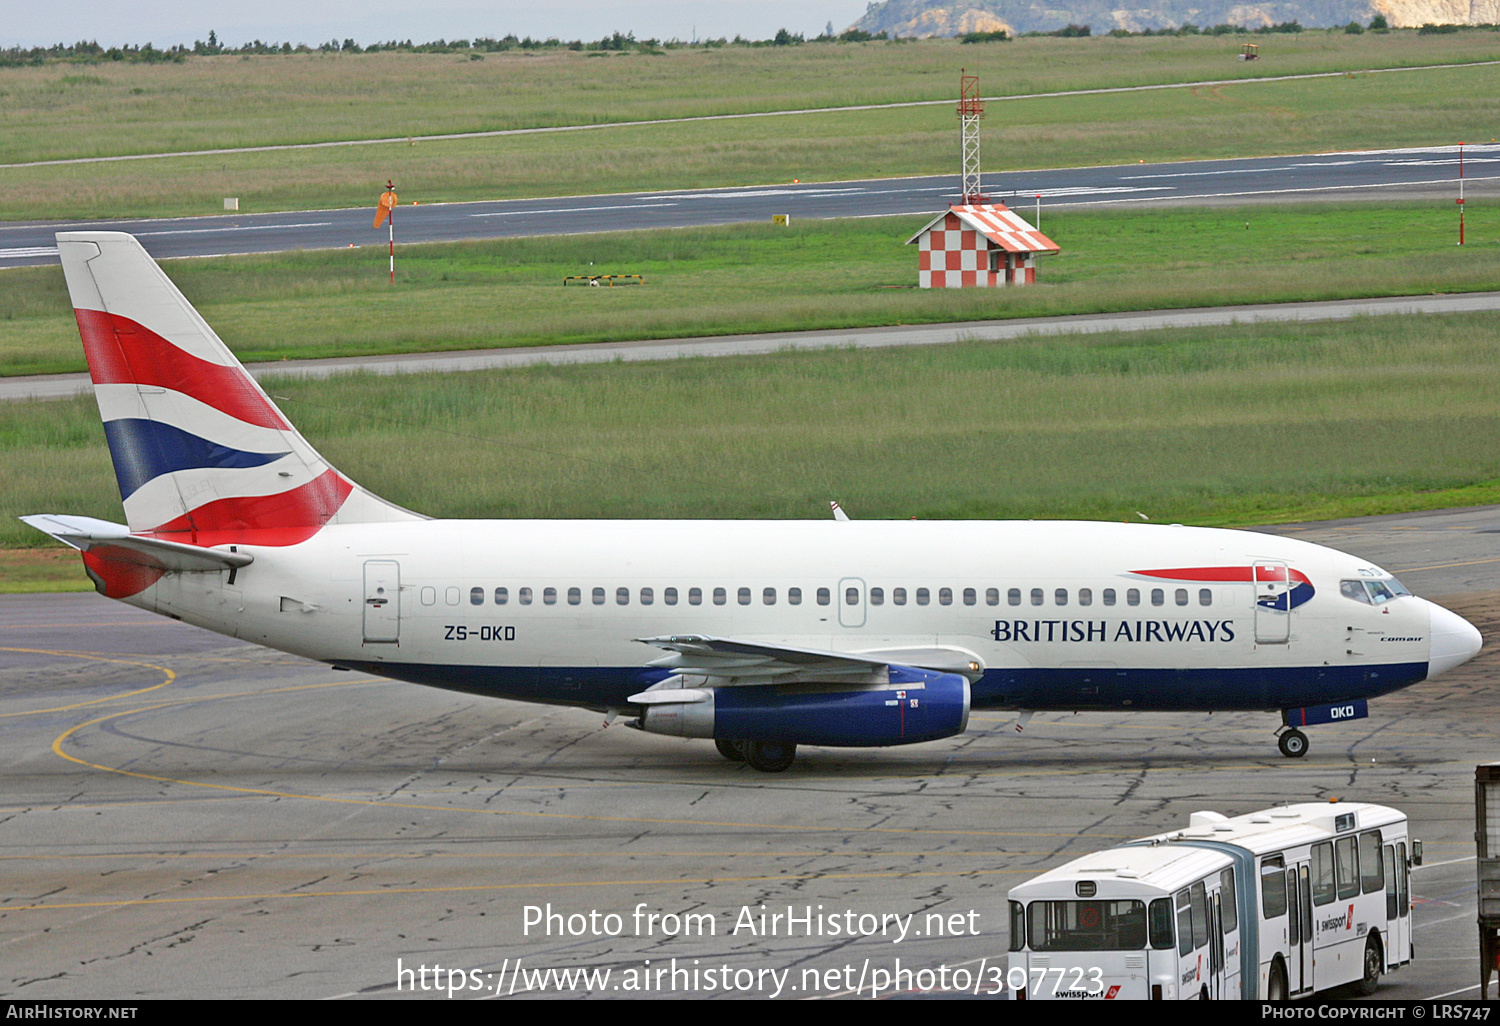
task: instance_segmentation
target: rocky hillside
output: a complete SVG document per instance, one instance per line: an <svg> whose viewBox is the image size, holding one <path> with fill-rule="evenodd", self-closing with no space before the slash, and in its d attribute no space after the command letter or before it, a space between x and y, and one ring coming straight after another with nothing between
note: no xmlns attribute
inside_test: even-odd
<svg viewBox="0 0 1500 1026"><path fill-rule="evenodd" d="M1233 0L1146 0L1140 7L1124 9L1102 0L911 0L871 2L864 16L851 27L874 33L883 31L893 36L956 36L971 32L1009 31L1014 34L1035 31L1055 31L1070 24L1089 25L1096 35L1119 29L1135 31L1176 27L1188 22L1204 27L1233 23L1250 28L1295 21L1309 28L1341 26L1354 20L1365 24L1377 13L1385 16L1392 27L1418 27L1424 24L1500 24L1500 0L1271 0L1244 2Z"/></svg>

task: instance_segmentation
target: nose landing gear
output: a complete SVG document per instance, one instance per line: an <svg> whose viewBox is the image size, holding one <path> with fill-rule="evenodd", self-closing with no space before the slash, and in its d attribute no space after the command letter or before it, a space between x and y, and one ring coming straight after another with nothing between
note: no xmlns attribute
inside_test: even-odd
<svg viewBox="0 0 1500 1026"><path fill-rule="evenodd" d="M1307 736L1299 730L1292 728L1285 728L1278 736L1278 747L1282 754L1289 758L1300 758L1308 752L1309 742Z"/></svg>

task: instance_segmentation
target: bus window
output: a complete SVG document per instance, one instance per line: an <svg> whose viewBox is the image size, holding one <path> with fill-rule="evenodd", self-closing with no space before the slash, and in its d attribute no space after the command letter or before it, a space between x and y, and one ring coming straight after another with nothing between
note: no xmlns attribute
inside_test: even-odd
<svg viewBox="0 0 1500 1026"><path fill-rule="evenodd" d="M1313 901L1315 905L1325 905L1334 900L1336 893L1334 877L1332 843L1322 842L1312 846L1312 885Z"/></svg>
<svg viewBox="0 0 1500 1026"><path fill-rule="evenodd" d="M1406 849L1406 842L1398 842L1396 859L1397 875L1397 898L1399 915L1403 918L1408 917L1410 910L1408 883L1408 869Z"/></svg>
<svg viewBox="0 0 1500 1026"><path fill-rule="evenodd" d="M1381 836L1379 831L1368 831L1359 836L1359 859L1361 871L1361 891L1366 894L1379 892L1384 888L1385 878L1383 863L1381 856Z"/></svg>
<svg viewBox="0 0 1500 1026"><path fill-rule="evenodd" d="M1025 945L1025 916L1024 907L1020 902L1010 901L1009 950L1013 952L1023 950Z"/></svg>
<svg viewBox="0 0 1500 1026"><path fill-rule="evenodd" d="M1393 846L1387 844L1384 848L1384 880L1386 895L1386 917L1389 922L1398 918L1396 875Z"/></svg>
<svg viewBox="0 0 1500 1026"><path fill-rule="evenodd" d="M1178 942L1178 951L1180 956L1185 956L1191 953L1194 947L1191 911L1191 904L1188 890L1184 889L1175 895L1176 909L1176 922Z"/></svg>
<svg viewBox="0 0 1500 1026"><path fill-rule="evenodd" d="M1288 926L1287 939L1289 945L1296 945L1302 942L1299 927L1299 918L1298 909L1293 909L1292 913L1288 918ZM1286 871L1284 881L1286 890L1296 902L1297 886L1297 870L1293 868Z"/></svg>
<svg viewBox="0 0 1500 1026"><path fill-rule="evenodd" d="M1273 919L1284 915L1288 909L1286 882L1283 876L1283 868L1284 862L1281 856L1264 859L1261 869L1262 914L1264 919Z"/></svg>
<svg viewBox="0 0 1500 1026"><path fill-rule="evenodd" d="M1210 936L1208 906L1205 886L1201 881L1192 885L1190 889L1192 909L1194 948L1200 948L1207 944Z"/></svg>
<svg viewBox="0 0 1500 1026"><path fill-rule="evenodd" d="M1356 896L1360 893L1359 868L1356 837L1352 835L1335 839L1334 847L1338 898L1345 899Z"/></svg>
<svg viewBox="0 0 1500 1026"><path fill-rule="evenodd" d="M1234 870L1230 868L1221 872L1221 882L1220 897L1222 909L1222 929L1226 934L1234 931L1238 928Z"/></svg>
<svg viewBox="0 0 1500 1026"><path fill-rule="evenodd" d="M1144 902L1137 900L1038 901L1028 905L1028 944L1033 951L1094 951L1143 950L1146 942L1146 908Z"/></svg>
<svg viewBox="0 0 1500 1026"><path fill-rule="evenodd" d="M1172 898L1160 898L1152 901L1149 907L1149 941L1152 948L1158 950L1167 950L1173 948L1173 917Z"/></svg>

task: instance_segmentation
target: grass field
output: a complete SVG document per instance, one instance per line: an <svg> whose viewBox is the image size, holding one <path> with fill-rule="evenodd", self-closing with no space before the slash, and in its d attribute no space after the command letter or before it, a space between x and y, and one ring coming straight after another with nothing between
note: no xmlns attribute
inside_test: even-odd
<svg viewBox="0 0 1500 1026"><path fill-rule="evenodd" d="M1077 337L858 353L838 352L390 378L363 377L272 383L286 413L324 454L360 483L397 502L437 516L822 518L832 497L858 518L1042 517L1136 519L1138 510L1158 522L1245 524L1500 501L1500 364L1494 358L1500 313ZM120 520L117 491L93 400L1 405L0 546L31 546L39 539L14 516L54 510Z"/></svg>
<svg viewBox="0 0 1500 1026"><path fill-rule="evenodd" d="M986 92L1011 94L1500 59L1500 32L1470 31L1448 35L1308 33L1275 39L1273 52L1254 64L1236 61L1232 37L1038 39L966 47L951 41L672 52L591 59L578 54L494 55L482 62L441 55L307 55L194 59L185 65L0 69L0 163L113 154L518 128L945 98L955 94L959 65L979 73ZM371 201L389 176L406 200L438 201L953 172L957 163L957 126L952 106L938 106L610 128L595 131L212 155L94 164L0 168L6 217L81 218L221 213L223 196L239 197L242 211L356 206ZM1296 81L1004 101L991 104L985 131L985 165L991 175L1015 169L1476 141L1494 134L1491 99L1500 92L1500 67L1485 66Z"/></svg>
<svg viewBox="0 0 1500 1026"><path fill-rule="evenodd" d="M252 361L861 326L1490 289L1500 282L1500 227L1486 205L1469 206L1467 246L1458 249L1452 206L1432 204L1043 212L1042 227L1061 243L1062 253L1041 258L1037 289L916 290L916 248L902 244L924 221L906 217L800 222L787 229L757 225L404 247L397 286L388 285L384 253L349 250L168 262L167 271L242 359ZM60 267L7 271L0 294L0 375L85 370ZM590 272L643 273L646 285L612 289L563 288L562 276Z"/></svg>

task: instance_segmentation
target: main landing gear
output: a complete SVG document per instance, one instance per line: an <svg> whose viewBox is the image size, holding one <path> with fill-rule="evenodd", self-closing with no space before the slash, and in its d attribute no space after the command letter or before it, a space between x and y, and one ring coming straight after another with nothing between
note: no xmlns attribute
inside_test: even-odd
<svg viewBox="0 0 1500 1026"><path fill-rule="evenodd" d="M1278 747L1282 754L1289 758L1300 758L1308 752L1309 742L1307 736L1298 729L1287 727L1278 735Z"/></svg>
<svg viewBox="0 0 1500 1026"><path fill-rule="evenodd" d="M715 746L721 756L732 762L744 762L758 771L770 773L781 772L790 767L795 759L797 744L777 741L735 740L715 739Z"/></svg>

